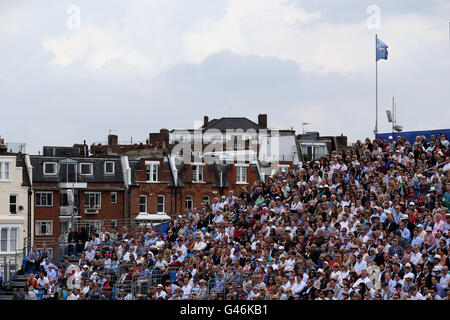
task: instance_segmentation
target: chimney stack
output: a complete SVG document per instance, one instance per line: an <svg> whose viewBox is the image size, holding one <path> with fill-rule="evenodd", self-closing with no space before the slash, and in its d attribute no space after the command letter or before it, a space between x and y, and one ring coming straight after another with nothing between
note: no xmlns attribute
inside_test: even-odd
<svg viewBox="0 0 450 320"><path fill-rule="evenodd" d="M267 129L267 114L259 114L258 117L258 124L261 129Z"/></svg>
<svg viewBox="0 0 450 320"><path fill-rule="evenodd" d="M118 143L118 137L119 136L110 134L109 136L108 134L108 145L110 146L117 145Z"/></svg>
<svg viewBox="0 0 450 320"><path fill-rule="evenodd" d="M203 127L206 128L208 126L209 120L208 116L204 116L204 123Z"/></svg>
<svg viewBox="0 0 450 320"><path fill-rule="evenodd" d="M168 145L169 143L169 135L170 137L169 130L167 129L164 128L160 129L160 134L162 135L162 139L163 145Z"/></svg>
<svg viewBox="0 0 450 320"><path fill-rule="evenodd" d="M7 151L7 147L4 141L4 139L1 139L0 142L0 153L6 152Z"/></svg>

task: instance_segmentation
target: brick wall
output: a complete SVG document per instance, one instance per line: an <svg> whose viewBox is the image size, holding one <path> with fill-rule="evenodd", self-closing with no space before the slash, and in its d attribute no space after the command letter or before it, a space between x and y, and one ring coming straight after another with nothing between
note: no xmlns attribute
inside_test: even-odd
<svg viewBox="0 0 450 320"><path fill-rule="evenodd" d="M80 207L77 215L81 216L81 220L120 220L124 219L124 201L127 192L122 184L114 183L109 184L93 183L88 185L87 189L78 190L78 195ZM35 194L40 191L47 191L53 193L53 205L50 207L40 207L36 206L36 197L34 196L33 202L35 214L33 224L38 220L53 220L53 238L58 239L60 235L61 224L59 218L61 214L60 210L61 200L61 195L57 183L34 183L33 189L35 190ZM85 203L85 192L100 192L101 196L101 208L98 214L85 214L84 209L86 208ZM111 203L111 192L117 192L117 199L116 203ZM32 235L39 239L49 238L47 236L40 236ZM128 210L128 203L125 209Z"/></svg>

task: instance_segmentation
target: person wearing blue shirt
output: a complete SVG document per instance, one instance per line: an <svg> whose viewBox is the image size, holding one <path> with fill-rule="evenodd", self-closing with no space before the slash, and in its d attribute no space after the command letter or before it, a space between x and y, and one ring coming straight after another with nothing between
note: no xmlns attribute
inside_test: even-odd
<svg viewBox="0 0 450 320"><path fill-rule="evenodd" d="M32 249L28 256L28 261L27 259L26 266L26 267L28 271L30 267L30 272L31 272L35 273L39 267L40 263L40 252L38 251L36 246L32 246Z"/></svg>
<svg viewBox="0 0 450 320"><path fill-rule="evenodd" d="M422 238L420 237L418 229L414 229L413 234L414 237L411 242L412 247L417 244L420 248L422 245Z"/></svg>
<svg viewBox="0 0 450 320"><path fill-rule="evenodd" d="M152 236L148 241L146 244L147 246L151 246L155 245L155 244L158 240L159 239L158 236L157 232L153 231L153 235Z"/></svg>
<svg viewBox="0 0 450 320"><path fill-rule="evenodd" d="M433 276L431 277L432 287L434 287L436 290L438 295L442 298L444 298L446 296L444 288L440 285L439 280L437 276Z"/></svg>
<svg viewBox="0 0 450 320"><path fill-rule="evenodd" d="M400 226L402 237L405 242L409 243L410 241L411 234L408 228L406 228L406 226L404 222L400 222Z"/></svg>

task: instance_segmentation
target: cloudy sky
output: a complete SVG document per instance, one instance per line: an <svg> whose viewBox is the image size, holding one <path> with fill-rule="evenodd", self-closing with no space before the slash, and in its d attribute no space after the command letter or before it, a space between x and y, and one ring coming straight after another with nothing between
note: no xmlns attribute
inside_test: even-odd
<svg viewBox="0 0 450 320"><path fill-rule="evenodd" d="M9 142L25 142L29 153L36 153L45 145L70 145L86 140L88 144L106 139L109 131L119 135L119 140L145 140L149 132L155 132L162 128L191 128L207 114L210 119L224 116L247 117L257 122L258 113L267 113L269 128L294 128L300 132L303 122L310 122L308 129L326 135L348 135L350 142L373 135L375 120L375 33L389 46L389 58L378 62L379 78L379 132L388 132L390 128L385 112L395 95L398 109L398 122L407 130L448 128L450 116L450 47L449 34L450 0L367 1L363 0L178 0L31 1L0 0L0 103L1 117L0 135Z"/></svg>

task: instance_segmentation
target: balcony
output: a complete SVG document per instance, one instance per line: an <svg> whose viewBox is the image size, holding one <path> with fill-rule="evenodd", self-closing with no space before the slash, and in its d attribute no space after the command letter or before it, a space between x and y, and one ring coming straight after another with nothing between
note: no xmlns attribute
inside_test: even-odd
<svg viewBox="0 0 450 320"><path fill-rule="evenodd" d="M74 207L70 206L60 206L60 216L71 216L72 213L74 209ZM75 216L78 215L78 211L75 206L75 213L74 211Z"/></svg>

